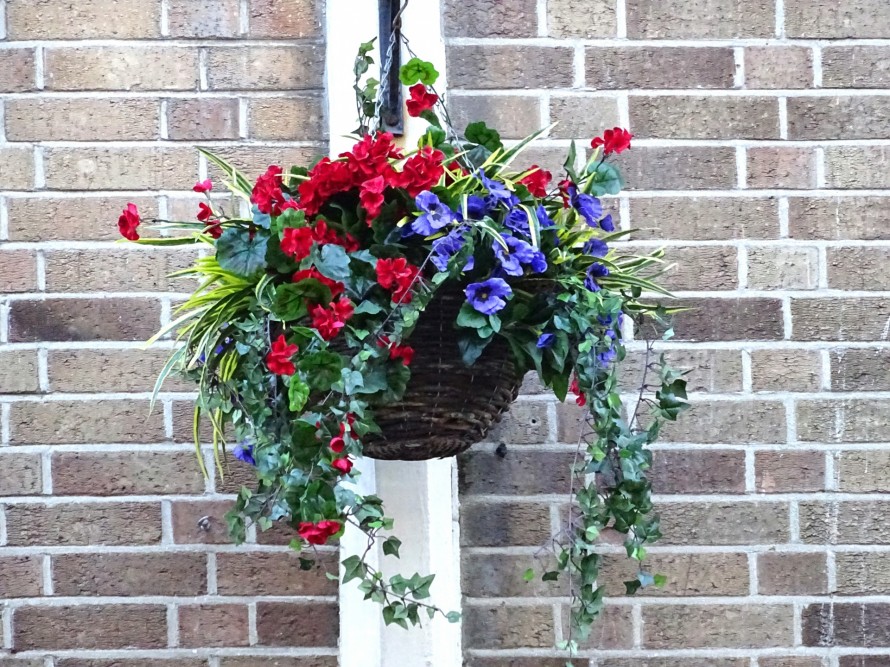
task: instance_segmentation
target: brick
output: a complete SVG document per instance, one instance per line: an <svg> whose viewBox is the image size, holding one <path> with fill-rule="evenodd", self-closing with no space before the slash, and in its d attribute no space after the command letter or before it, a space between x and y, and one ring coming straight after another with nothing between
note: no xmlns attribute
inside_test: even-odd
<svg viewBox="0 0 890 667"><path fill-rule="evenodd" d="M778 208L776 200L771 198L734 198L708 197L676 198L672 197L640 198L635 197L629 200L632 235L632 239L679 239L698 240L765 239L779 238Z"/></svg>
<svg viewBox="0 0 890 667"><path fill-rule="evenodd" d="M14 141L34 141L55 140L78 141L133 140L146 140L158 138L159 118L159 105L156 100L146 99L34 99L10 100L6 103L5 122L7 139Z"/></svg>
<svg viewBox="0 0 890 667"><path fill-rule="evenodd" d="M629 607L606 606L597 618L593 626L590 637L579 642L581 649L630 649L633 645L633 628L632 612ZM568 636L570 631L570 616L567 605L561 609L561 619L563 636Z"/></svg>
<svg viewBox="0 0 890 667"><path fill-rule="evenodd" d="M867 240L890 239L890 226L885 224L890 212L890 197L870 197L842 196L826 198L793 197L789 199L789 229L791 237L797 239L858 239Z"/></svg>
<svg viewBox="0 0 890 667"><path fill-rule="evenodd" d="M502 494L527 495L561 493L569 488L569 475L574 453L521 451L508 449L506 456L502 457L493 452L480 450L468 452L462 460L459 483L462 493L473 494Z"/></svg>
<svg viewBox="0 0 890 667"><path fill-rule="evenodd" d="M462 590L474 598L531 597L558 597L564 590L564 582L542 581L540 575L544 567L549 570L555 568L555 563L550 560L544 561L529 555L486 554L462 554L461 566ZM535 578L530 581L525 581L524 572L530 568L535 571Z"/></svg>
<svg viewBox="0 0 890 667"><path fill-rule="evenodd" d="M48 373L50 385L53 391L76 393L96 393L105 391L120 392L141 392L152 391L157 377L169 357L170 351L165 349L143 350L112 350L71 349L67 350L50 350L48 356ZM163 391L187 391L195 388L191 382L172 376L163 385Z"/></svg>
<svg viewBox="0 0 890 667"><path fill-rule="evenodd" d="M33 393L39 391L39 385L37 371L37 351L15 350L0 351L0 394L27 393Z"/></svg>
<svg viewBox="0 0 890 667"><path fill-rule="evenodd" d="M793 630L793 611L790 605L668 605L651 604L643 606L643 633L642 646L648 649L662 649L680 646L687 648L765 648L787 646L792 642Z"/></svg>
<svg viewBox="0 0 890 667"><path fill-rule="evenodd" d="M886 467L890 460L890 452L884 451L862 450L849 450L835 453L835 478L838 489L843 492L859 493L882 492L887 488L890 480L890 470Z"/></svg>
<svg viewBox="0 0 890 667"><path fill-rule="evenodd" d="M784 147L751 147L746 150L747 166L747 187L757 189L810 189L816 187L816 152L808 148L792 148Z"/></svg>
<svg viewBox="0 0 890 667"><path fill-rule="evenodd" d="M198 83L198 55L196 49L161 46L85 46L48 48L45 53L45 74L46 88L50 90L196 90Z"/></svg>
<svg viewBox="0 0 890 667"><path fill-rule="evenodd" d="M29 147L1 147L0 152L0 188L7 190L21 190L26 191L34 189L35 181L34 151Z"/></svg>
<svg viewBox="0 0 890 667"><path fill-rule="evenodd" d="M886 35L890 25L890 7L882 0L859 0L855 3L837 3L830 0L789 0L785 8L785 27L788 38L880 38Z"/></svg>
<svg viewBox="0 0 890 667"><path fill-rule="evenodd" d="M883 97L858 96L852 97L821 97L792 97L787 100L789 139L815 140L832 139L887 139L890 134L890 99Z"/></svg>
<svg viewBox="0 0 890 667"><path fill-rule="evenodd" d="M856 349L838 349L830 352L831 379L831 388L836 391L890 391L890 350L882 349Z"/></svg>
<svg viewBox="0 0 890 667"><path fill-rule="evenodd" d="M229 450L224 459L225 475L222 479L217 473L217 492L224 493L238 493L244 485L250 487L256 483L256 470L254 467L244 463L234 458Z"/></svg>
<svg viewBox="0 0 890 667"><path fill-rule="evenodd" d="M822 491L826 488L825 475L825 458L823 453L818 451L798 451L758 451L755 455L755 480L756 490L761 493L808 492Z"/></svg>
<svg viewBox="0 0 890 667"><path fill-rule="evenodd" d="M885 46L828 46L822 50L822 87L827 88L890 88L890 50Z"/></svg>
<svg viewBox="0 0 890 667"><path fill-rule="evenodd" d="M115 604L111 605L28 607L16 609L13 616L13 646L15 650L38 650L146 648L165 648L167 644L166 606L160 605Z"/></svg>
<svg viewBox="0 0 890 667"><path fill-rule="evenodd" d="M687 390L691 392L706 392L717 393L738 392L742 391L742 367L741 354L735 350L679 349L659 350L659 354L663 352L669 365L679 370L689 372L684 377L687 382ZM642 371L645 354L641 351L629 351L621 369L620 378L622 387L626 390L632 391L635 385L638 390L642 379ZM657 355L650 356L650 363L657 362ZM566 442L577 442L577 437Z"/></svg>
<svg viewBox="0 0 890 667"><path fill-rule="evenodd" d="M323 88L323 49L313 45L296 45L286 47L274 47L254 46L233 48L229 47L211 47L207 53L208 84L212 90L302 90Z"/></svg>
<svg viewBox="0 0 890 667"><path fill-rule="evenodd" d="M88 148L45 148L45 166L47 188L62 190L131 190L154 189L181 189L197 179L197 153L190 148L92 147ZM109 224L113 224L114 212L109 212Z"/></svg>
<svg viewBox="0 0 890 667"><path fill-rule="evenodd" d="M801 614L803 633L803 646L833 646L866 647L886 646L890 641L890 604L832 603L826 604L814 604L804 607Z"/></svg>
<svg viewBox="0 0 890 667"><path fill-rule="evenodd" d="M628 190L727 189L734 188L737 180L735 150L731 148L719 147L641 147L622 155L617 161L626 180Z"/></svg>
<svg viewBox="0 0 890 667"><path fill-rule="evenodd" d="M837 593L844 595L885 595L890 594L890 563L884 553L874 552L836 552L835 557L836 567Z"/></svg>
<svg viewBox="0 0 890 667"><path fill-rule="evenodd" d="M218 98L197 98L195 99L174 99L167 102L168 137L173 140L214 140L235 139L239 138L239 103L238 99Z"/></svg>
<svg viewBox="0 0 890 667"><path fill-rule="evenodd" d="M449 87L453 89L528 88L560 88L573 87L573 50L567 47L452 45L447 48L447 60Z"/></svg>
<svg viewBox="0 0 890 667"><path fill-rule="evenodd" d="M631 658L626 659L620 658L612 658L598 659L597 663L598 667L749 667L751 660L742 658L709 658ZM763 658L759 662L763 665ZM561 664L556 667L563 667Z"/></svg>
<svg viewBox="0 0 890 667"><path fill-rule="evenodd" d="M610 97L569 96L566 97L553 96L550 100L550 121L558 124L550 132L551 137L561 139L574 139L588 141L592 137L601 135L605 129L617 126L619 122L617 99Z"/></svg>
<svg viewBox="0 0 890 667"><path fill-rule="evenodd" d="M42 557L37 555L29 556L0 557L0 593L5 599L27 597L40 597L43 591L42 582Z"/></svg>
<svg viewBox="0 0 890 667"><path fill-rule="evenodd" d="M149 299L48 299L37 301L14 301L10 313L9 328L10 342L57 341L86 341L109 340L140 341L148 338L158 329L160 321L160 307L157 301Z"/></svg>
<svg viewBox="0 0 890 667"><path fill-rule="evenodd" d="M248 609L246 605L204 604L206 605L184 605L178 608L180 645L187 648L234 646L245 646L249 645L248 632Z"/></svg>
<svg viewBox="0 0 890 667"><path fill-rule="evenodd" d="M672 321L677 340L712 341L747 340L781 340L784 336L784 327L780 301L777 299L759 298L715 298L683 299L670 305L689 309L672 315Z"/></svg>
<svg viewBox="0 0 890 667"><path fill-rule="evenodd" d="M761 443L776 444L785 442L785 406L779 401L719 401L693 400L691 409L683 414L683 418L662 428L663 440L671 442L692 442L706 444L718 443L735 444Z"/></svg>
<svg viewBox="0 0 890 667"><path fill-rule="evenodd" d="M536 657L532 658L524 657L511 657L495 658L487 657L469 656L464 660L465 667L565 667L565 660L561 658L552 658Z"/></svg>
<svg viewBox="0 0 890 667"><path fill-rule="evenodd" d="M461 546L540 546L551 538L550 507L544 503L516 502L491 504L474 502L469 503L464 495L461 510ZM464 465L462 460L459 465Z"/></svg>
<svg viewBox="0 0 890 667"><path fill-rule="evenodd" d="M660 502L658 509L665 544L694 545L735 545L758 544L773 545L787 541L789 536L789 510L787 504L778 502L738 502L678 503Z"/></svg>
<svg viewBox="0 0 890 667"><path fill-rule="evenodd" d="M819 259L817 248L787 248L753 247L748 249L748 288L766 290L778 289L815 289L818 284Z"/></svg>
<svg viewBox="0 0 890 667"><path fill-rule="evenodd" d="M691 450L664 450L656 452L652 469L649 475L654 493L668 494L742 493L745 489L745 461L744 452L732 450Z"/></svg>
<svg viewBox="0 0 890 667"><path fill-rule="evenodd" d="M96 660L77 658L65 659L55 658L55 667L206 667L207 663L206 659L193 658L171 659L166 658L126 659L94 659Z"/></svg>
<svg viewBox="0 0 890 667"><path fill-rule="evenodd" d="M168 23L170 35L174 37L197 38L219 37L223 38L238 37L240 30L240 11L239 0L204 0L199 11L197 11L192 0L170 0L168 7Z"/></svg>
<svg viewBox="0 0 890 667"><path fill-rule="evenodd" d="M634 135L639 138L682 139L779 139L778 103L775 98L761 97L664 96L650 97L631 96L630 101L630 123Z"/></svg>
<svg viewBox="0 0 890 667"><path fill-rule="evenodd" d="M262 602L257 603L257 623L258 645L268 646L307 647L305 646L337 647L339 621L337 604L315 602L311 603Z"/></svg>
<svg viewBox="0 0 890 667"><path fill-rule="evenodd" d="M284 2L277 0L250 0L249 9L249 37L267 37L275 39L301 38L322 37L323 33L320 4L315 0L291 0Z"/></svg>
<svg viewBox="0 0 890 667"><path fill-rule="evenodd" d="M732 88L734 84L735 63L732 48L711 47L587 47L585 69L586 85L598 89L624 89L631 88L654 89L687 89L694 88L715 89Z"/></svg>
<svg viewBox="0 0 890 667"><path fill-rule="evenodd" d="M877 189L890 187L890 173L886 170L873 168L877 164L883 164L890 161L890 148L882 146L827 146L825 150L825 163L826 187L842 189Z"/></svg>
<svg viewBox="0 0 890 667"><path fill-rule="evenodd" d="M514 444L539 444L549 441L549 430L548 403L535 401L513 403L510 407L508 412L503 415L500 422L491 429L487 439L494 442L503 442L509 445Z"/></svg>
<svg viewBox="0 0 890 667"><path fill-rule="evenodd" d="M4 497L9 496L38 495L42 493L42 483L41 460L39 455L27 455L15 453L0 455L0 469L4 470L4 474L0 479L0 496ZM0 364L3 357L8 355L0 355Z"/></svg>
<svg viewBox="0 0 890 667"><path fill-rule="evenodd" d="M823 545L828 544L885 544L890 537L887 520L890 515L890 503L879 501L826 502L812 501L800 503L800 532L802 541L807 544Z"/></svg>
<svg viewBox="0 0 890 667"><path fill-rule="evenodd" d="M551 37L608 38L617 36L617 24L615 3L610 0L547 0L547 28Z"/></svg>
<svg viewBox="0 0 890 667"><path fill-rule="evenodd" d="M230 543L225 515L233 506L233 502L228 500L217 500L213 501L173 501L172 506L172 518L174 541L178 544L196 544L201 543L224 544Z"/></svg>
<svg viewBox="0 0 890 667"><path fill-rule="evenodd" d="M822 400L800 401L797 406L798 438L802 441L831 442L885 442L881 435L886 436L886 429L890 424L890 414L886 409L886 404L878 400L852 399L848 400Z"/></svg>
<svg viewBox="0 0 890 667"><path fill-rule="evenodd" d="M827 253L828 279L828 287L833 289L854 290L881 290L885 289L890 278L890 249L878 247L848 247L844 248L828 248Z"/></svg>
<svg viewBox="0 0 890 667"><path fill-rule="evenodd" d="M509 3L491 3L484 0L445 0L443 22L446 37L536 37L538 33L536 0L515 0Z"/></svg>
<svg viewBox="0 0 890 667"><path fill-rule="evenodd" d="M45 663L42 658L26 659L14 659L0 658L0 667L44 667ZM77 667L84 667L82 664Z"/></svg>
<svg viewBox="0 0 890 667"><path fill-rule="evenodd" d="M250 179L254 179L266 171L269 165L281 165L285 167L285 172L291 166L295 165L304 166L327 154L328 150L326 145L318 144L311 146L294 147L242 145L235 147L216 148L213 153L223 159L240 171ZM210 166L208 174L216 182L220 182L225 176L214 166Z"/></svg>
<svg viewBox="0 0 890 667"><path fill-rule="evenodd" d="M667 576L667 582L663 588L649 587L640 592L647 597L696 597L719 596L747 596L749 592L749 573L747 556L742 553L701 553L683 554L649 553L644 565L646 571ZM635 579L639 571L639 562L629 559L623 554L610 554L605 556L602 563L600 579L606 587L606 595L622 596L626 594L623 582Z"/></svg>
<svg viewBox="0 0 890 667"><path fill-rule="evenodd" d="M0 51L0 93L13 93L33 91L36 87L35 48L7 48Z"/></svg>
<svg viewBox="0 0 890 667"><path fill-rule="evenodd" d="M77 495L84 492L83 480L89 478L91 482L88 490L91 495L103 496L124 495L152 495L203 492L205 484L194 452L138 452L104 453L70 452L58 453L53 456L53 492L57 495Z"/></svg>
<svg viewBox="0 0 890 667"><path fill-rule="evenodd" d="M689 290L698 290L705 284L709 290L733 290L738 288L738 251L733 247L708 246L700 247L680 247L672 246L665 249L664 260L669 266L658 266L657 270L667 270L657 278L659 284L672 291ZM650 252L652 248L627 248L632 252L642 255Z"/></svg>
<svg viewBox="0 0 890 667"><path fill-rule="evenodd" d="M160 17L160 2L156 0L78 0L77 4L63 0L9 0L6 10L7 24L7 38L17 40L68 39L97 39L106 38L129 39L150 38L159 36Z"/></svg>
<svg viewBox="0 0 890 667"><path fill-rule="evenodd" d="M174 552L158 553L90 553L54 555L52 561L53 591L58 596L139 596L143 595L188 596L204 595L207 591L207 571L206 558L203 554Z"/></svg>
<svg viewBox="0 0 890 667"><path fill-rule="evenodd" d="M130 202L136 203L143 218L148 219L157 216L156 200L148 197L90 197L82 195L69 198L7 198L9 234L10 241L97 240L115 240L121 238L116 222L121 210ZM140 233L145 236L153 236L150 230L140 228Z"/></svg>
<svg viewBox="0 0 890 667"><path fill-rule="evenodd" d="M0 292L10 293L21 292L32 292L37 291L37 279L36 254L32 251L19 250L21 251L5 251L0 254Z"/></svg>
<svg viewBox="0 0 890 667"><path fill-rule="evenodd" d="M302 95L285 98L266 98L252 99L248 101L248 134L252 139L269 140L321 140L326 134L324 103L322 98L314 95ZM453 114L455 98L450 98Z"/></svg>
<svg viewBox="0 0 890 667"><path fill-rule="evenodd" d="M134 291L168 291L189 292L197 286L193 280L188 278L169 278L171 273L191 266L198 255L192 249L127 248L104 251L46 251L46 280L47 290L53 292L80 292L113 290L117 292Z"/></svg>
<svg viewBox="0 0 890 667"><path fill-rule="evenodd" d="M885 326L890 314L890 305L882 298L847 298L799 299L793 298L791 302L791 308L793 324L792 338L796 340L876 341L886 339Z"/></svg>
<svg viewBox="0 0 890 667"><path fill-rule="evenodd" d="M336 656L314 656L296 657L276 656L272 657L254 656L220 656L220 667L337 667L338 663Z"/></svg>
<svg viewBox="0 0 890 667"><path fill-rule="evenodd" d="M872 655L849 655L839 657L838 663L839 667L883 667L890 658L890 654L880 655L874 654Z"/></svg>
<svg viewBox="0 0 890 667"><path fill-rule="evenodd" d="M780 350L754 350L751 354L753 387L755 391L818 391L821 387L821 355L815 351L782 349Z"/></svg>
<svg viewBox="0 0 890 667"><path fill-rule="evenodd" d="M337 595L338 584L325 576L326 572L337 574L338 568L338 559L336 554L319 553L315 567L310 571L301 570L297 554L292 552L256 552L252 553L221 553L217 555L217 568L218 590L221 595L241 595L250 596L273 595ZM269 578L269 572L277 572L274 579Z"/></svg>
<svg viewBox="0 0 890 667"><path fill-rule="evenodd" d="M33 546L120 545L157 544L161 537L161 516L159 504L143 503L88 503L84 504L26 505L9 506L6 510L7 526L7 545L12 546Z"/></svg>
<svg viewBox="0 0 890 667"><path fill-rule="evenodd" d="M824 664L822 658L818 656L793 656L758 657L758 667L823 667Z"/></svg>
<svg viewBox="0 0 890 667"><path fill-rule="evenodd" d="M470 122L484 121L488 126L497 128L503 139L521 139L535 132L542 127L539 98L532 96L507 95L501 96L482 96L453 94L448 99L449 109L454 125L462 131Z"/></svg>
<svg viewBox="0 0 890 667"><path fill-rule="evenodd" d="M744 51L745 73L745 87L749 89L806 89L813 85L813 49L799 46L764 46L762 47L746 47Z"/></svg>
<svg viewBox="0 0 890 667"><path fill-rule="evenodd" d="M772 0L665 0L655 3L644 0L627 0L627 33L629 38L654 39L716 39L773 37L775 30L775 10Z"/></svg>
<svg viewBox="0 0 890 667"><path fill-rule="evenodd" d="M758 593L762 595L816 595L828 593L827 562L826 553L780 553L775 552L758 554L757 559L758 583Z"/></svg>
<svg viewBox="0 0 890 667"><path fill-rule="evenodd" d="M15 444L71 444L90 443L157 442L165 439L165 434L162 410L158 409L149 415L149 400L99 400L95 401L54 401L45 403L29 402L12 404L10 412L10 443Z"/></svg>
<svg viewBox="0 0 890 667"><path fill-rule="evenodd" d="M553 611L551 606L484 606L474 605L464 608L462 621L463 625L463 640L465 645L480 649L551 648L555 640Z"/></svg>

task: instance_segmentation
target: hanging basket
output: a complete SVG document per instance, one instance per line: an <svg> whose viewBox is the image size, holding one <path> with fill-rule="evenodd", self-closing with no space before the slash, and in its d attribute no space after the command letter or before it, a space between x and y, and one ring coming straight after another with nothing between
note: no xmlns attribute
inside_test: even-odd
<svg viewBox="0 0 890 667"><path fill-rule="evenodd" d="M497 336L472 366L468 367L462 361L454 325L466 295L459 290L444 291L436 295L421 315L409 341L415 352L411 367L411 375L403 400L393 404L374 406L375 420L383 432L366 439L363 446L364 454L372 458L388 460L424 460L457 455L483 439L517 397L522 379L514 365L509 345Z"/></svg>

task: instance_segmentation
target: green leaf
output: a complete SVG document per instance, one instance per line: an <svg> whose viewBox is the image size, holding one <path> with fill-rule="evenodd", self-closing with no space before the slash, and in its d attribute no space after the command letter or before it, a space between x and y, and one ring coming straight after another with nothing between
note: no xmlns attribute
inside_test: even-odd
<svg viewBox="0 0 890 667"><path fill-rule="evenodd" d="M653 578L655 588L663 588L667 584L668 580L667 575L657 574Z"/></svg>
<svg viewBox="0 0 890 667"><path fill-rule="evenodd" d="M263 233L254 233L252 238L247 230L231 228L224 231L216 243L217 251L217 260L221 268L243 277L252 277L266 266L266 253L268 242L268 236Z"/></svg>
<svg viewBox="0 0 890 667"><path fill-rule="evenodd" d="M392 555L398 558L399 556L399 549L402 543L398 538L394 537L390 537L384 541L382 545L382 548L384 555Z"/></svg>
<svg viewBox="0 0 890 667"><path fill-rule="evenodd" d="M374 315L378 314L384 310L381 306L374 302L366 299L361 302L354 310L354 314L357 315L363 314Z"/></svg>
<svg viewBox="0 0 890 667"><path fill-rule="evenodd" d="M294 413L300 413L307 403L310 393L310 389L307 384L293 377L288 390L289 404L290 411Z"/></svg>
<svg viewBox="0 0 890 667"><path fill-rule="evenodd" d="M492 341L492 337L481 339L476 334L462 334L458 340L458 346L461 353L463 362L467 366L472 366L481 355L484 350Z"/></svg>
<svg viewBox="0 0 890 667"><path fill-rule="evenodd" d="M533 568L529 568L524 572L523 576L523 580L526 582L530 582L534 579L535 575L534 569Z"/></svg>
<svg viewBox="0 0 890 667"><path fill-rule="evenodd" d="M592 174L592 188L591 192L596 196L611 195L615 195L619 194L624 184L620 173L617 167L610 163L604 162L597 165L592 165L589 170Z"/></svg>
<svg viewBox="0 0 890 667"><path fill-rule="evenodd" d="M322 246L320 252L313 250L313 261L317 269L325 276L333 280L342 282L350 279L349 261L349 257L343 247L333 244L327 244Z"/></svg>
<svg viewBox="0 0 890 667"><path fill-rule="evenodd" d="M488 325L488 321L487 317L473 308L473 306L467 302L464 302L458 315L456 322L458 326L471 329L477 330Z"/></svg>
<svg viewBox="0 0 890 667"><path fill-rule="evenodd" d="M340 354L329 351L318 351L301 359L299 364L300 370L305 372L308 383L311 389L324 391L328 390L340 379L343 366L343 360Z"/></svg>
<svg viewBox="0 0 890 667"><path fill-rule="evenodd" d="M281 321L292 321L297 320L305 316L307 312L307 300L318 303L328 303L331 299L330 289L315 279L306 279L296 283L289 283L279 286L276 290L275 298L272 308L273 314Z"/></svg>
<svg viewBox="0 0 890 667"><path fill-rule="evenodd" d="M461 619L461 613L454 611L446 613L446 618L449 623L458 623Z"/></svg>
<svg viewBox="0 0 890 667"><path fill-rule="evenodd" d="M559 571L547 571L542 576L542 581L558 581L559 575Z"/></svg>
<svg viewBox="0 0 890 667"><path fill-rule="evenodd" d="M289 208L283 211L280 216L276 217L275 224L279 231L288 228L298 228L306 226L305 216L305 212L301 210Z"/></svg>
<svg viewBox="0 0 890 667"><path fill-rule="evenodd" d="M483 146L492 152L504 148L499 133L495 130L490 128L482 121L478 121L468 125L465 132L465 138L469 141Z"/></svg>
<svg viewBox="0 0 890 667"><path fill-rule="evenodd" d="M402 84L407 86L411 86L419 82L427 86L434 85L439 75L432 63L413 57L399 69L399 77Z"/></svg>
<svg viewBox="0 0 890 667"><path fill-rule="evenodd" d="M577 183L578 179L575 170L575 164L577 155L577 151L574 139L570 144L570 148L564 163L564 167L571 178L572 181Z"/></svg>

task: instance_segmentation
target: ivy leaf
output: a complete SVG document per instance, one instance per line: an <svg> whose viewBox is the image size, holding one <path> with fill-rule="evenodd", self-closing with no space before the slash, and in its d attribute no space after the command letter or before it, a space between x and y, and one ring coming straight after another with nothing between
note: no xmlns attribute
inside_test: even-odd
<svg viewBox="0 0 890 667"><path fill-rule="evenodd" d="M659 588L664 588L668 581L667 575L657 574L653 578L653 582L655 587L661 589Z"/></svg>
<svg viewBox="0 0 890 667"><path fill-rule="evenodd" d="M309 385L294 377L291 381L288 391L289 405L290 411L296 413L300 413L305 406L309 398L310 390Z"/></svg>
<svg viewBox="0 0 890 667"><path fill-rule="evenodd" d="M435 578L435 575L429 575L424 577L416 577L412 579L412 594L415 599L421 599L428 598L430 594L430 587Z"/></svg>
<svg viewBox="0 0 890 667"><path fill-rule="evenodd" d="M523 576L523 580L526 582L530 582L534 579L535 575L534 569L533 568L529 568L524 572Z"/></svg>
<svg viewBox="0 0 890 667"><path fill-rule="evenodd" d="M383 311L383 308L378 304L367 299L361 302L354 310L355 315L365 314L372 315L378 314Z"/></svg>
<svg viewBox="0 0 890 667"><path fill-rule="evenodd" d="M626 590L626 595L634 595L642 586L641 581L634 579L636 580L626 581L623 582L625 586Z"/></svg>
<svg viewBox="0 0 890 667"><path fill-rule="evenodd" d="M255 232L252 238L247 230L231 228L224 231L216 243L217 253L217 260L221 268L243 277L251 277L266 267L266 253L268 242L268 235Z"/></svg>
<svg viewBox="0 0 890 667"><path fill-rule="evenodd" d="M307 312L306 300L322 303L328 303L331 299L331 293L329 288L315 279L308 278L297 283L288 283L280 286L276 289L275 300L272 307L273 314L281 321L292 321L297 320L305 316Z"/></svg>
<svg viewBox="0 0 890 667"><path fill-rule="evenodd" d="M311 388L317 390L328 390L340 379L343 366L343 359L339 354L329 351L318 351L300 360L300 370L306 373L308 383Z"/></svg>
<svg viewBox="0 0 890 667"><path fill-rule="evenodd" d="M558 581L559 575L559 571L547 571L542 576L542 581Z"/></svg>
<svg viewBox="0 0 890 667"><path fill-rule="evenodd" d="M407 86L411 86L419 82L427 86L434 85L439 75L432 63L413 57L399 69L399 77L402 84Z"/></svg>
<svg viewBox="0 0 890 667"><path fill-rule="evenodd" d="M280 230L288 228L297 228L305 226L305 211L290 208L284 210L275 220L276 227Z"/></svg>
<svg viewBox="0 0 890 667"><path fill-rule="evenodd" d="M317 249L313 251L313 262L320 273L329 278L341 282L348 281L350 277L349 262L349 257L343 247L335 244L327 244L322 246L319 253Z"/></svg>
<svg viewBox="0 0 890 667"><path fill-rule="evenodd" d="M461 619L461 613L454 611L446 613L446 618L449 623L458 623Z"/></svg>
<svg viewBox="0 0 890 667"><path fill-rule="evenodd" d="M390 537L384 541L382 545L382 548L384 555L392 555L398 558L399 556L399 549L402 543L398 538L394 537Z"/></svg>
<svg viewBox="0 0 890 667"><path fill-rule="evenodd" d="M504 148L499 133L494 129L490 128L482 121L478 121L468 125L465 132L465 138L471 142L483 146L492 152Z"/></svg>
<svg viewBox="0 0 890 667"><path fill-rule="evenodd" d="M669 384L665 383L656 394L656 398L660 412L664 418L670 421L675 421L678 415L689 407L687 401L686 380L678 379Z"/></svg>

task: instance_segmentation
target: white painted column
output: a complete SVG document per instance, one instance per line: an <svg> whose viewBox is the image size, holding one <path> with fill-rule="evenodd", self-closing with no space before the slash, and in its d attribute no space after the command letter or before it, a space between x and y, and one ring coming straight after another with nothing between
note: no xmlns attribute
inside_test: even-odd
<svg viewBox="0 0 890 667"><path fill-rule="evenodd" d="M436 574L429 601L447 611L461 611L459 540L455 459L422 462L358 461L357 468L362 472L357 491L361 493L377 493L384 501L387 514L395 520L394 534L403 540L400 560L373 553L371 565L380 565L386 575ZM437 616L432 622L422 613L424 627L405 630L396 626L384 627L379 605L363 600L353 581L340 590L340 667L462 667L461 627ZM358 46L376 34L378 19L376 0L327 0L326 57L329 131L332 155L348 149L351 143L341 137L356 126L352 68ZM415 36L411 46L421 58L433 62L440 75L436 90L445 91L445 54L440 0L412 0L402 17L403 32L410 38ZM364 551L366 541L362 532L348 528L340 544L343 557ZM426 128L426 121L406 117L403 145L413 146ZM403 49L402 63L411 58Z"/></svg>

